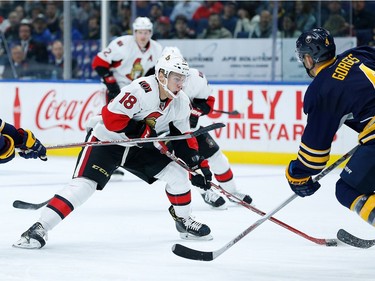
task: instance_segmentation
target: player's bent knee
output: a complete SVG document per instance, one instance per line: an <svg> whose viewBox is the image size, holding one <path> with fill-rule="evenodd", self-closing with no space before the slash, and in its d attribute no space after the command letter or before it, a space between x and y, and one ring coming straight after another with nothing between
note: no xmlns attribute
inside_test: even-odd
<svg viewBox="0 0 375 281"><path fill-rule="evenodd" d="M75 208L81 205L95 192L97 184L95 181L89 179L83 178L74 178L67 187L66 187L57 193L60 196L68 200L74 207Z"/></svg>

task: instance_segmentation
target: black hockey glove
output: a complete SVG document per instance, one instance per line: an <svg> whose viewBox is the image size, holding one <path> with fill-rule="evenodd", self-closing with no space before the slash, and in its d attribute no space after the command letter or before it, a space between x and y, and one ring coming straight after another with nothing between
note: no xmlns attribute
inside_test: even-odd
<svg viewBox="0 0 375 281"><path fill-rule="evenodd" d="M190 123L190 127L192 128L196 128L197 124L198 124L199 118L202 114L203 112L197 108L195 108L193 107L190 114L190 120L189 118Z"/></svg>
<svg viewBox="0 0 375 281"><path fill-rule="evenodd" d="M321 186L319 182L313 182L311 176L301 175L293 175L293 171L294 161L291 161L286 170L286 177L291 188L293 192L295 192L298 196L303 197L313 195L320 187Z"/></svg>
<svg viewBox="0 0 375 281"><path fill-rule="evenodd" d="M17 144L16 147L17 148L21 149L21 152L19 152L19 155L24 158L27 159L33 158L34 159L39 158L44 161L47 161L46 150L46 149L39 140L35 138L35 137L31 131L20 128L17 131L22 138L23 142L21 144Z"/></svg>
<svg viewBox="0 0 375 281"><path fill-rule="evenodd" d="M2 135L0 132L0 163L4 163L8 162L14 158L15 154L15 148L14 141L11 137L7 135Z"/></svg>
<svg viewBox="0 0 375 281"><path fill-rule="evenodd" d="M126 128L122 131L126 134L127 137L132 138L143 138L156 137L157 135L156 131L153 128L143 121L136 121L132 119L131 119L128 124ZM147 142L149 143L140 143L136 146L141 147L150 148L154 148L154 146L152 142Z"/></svg>
<svg viewBox="0 0 375 281"><path fill-rule="evenodd" d="M195 166L190 168L195 172L195 175L190 174L190 178L191 182L193 185L203 189L206 190L210 189L211 187L212 174L209 167L208 162L207 160L202 157L201 157L198 162Z"/></svg>
<svg viewBox="0 0 375 281"><path fill-rule="evenodd" d="M118 85L116 80L111 72L103 76L102 80L103 82L106 86L108 91L107 92L107 102L108 102L115 98L120 92L121 91L119 85Z"/></svg>

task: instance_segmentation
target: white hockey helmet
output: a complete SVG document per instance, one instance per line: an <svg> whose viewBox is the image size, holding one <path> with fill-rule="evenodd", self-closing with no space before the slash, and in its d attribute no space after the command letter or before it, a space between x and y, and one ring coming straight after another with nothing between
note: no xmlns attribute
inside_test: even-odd
<svg viewBox="0 0 375 281"><path fill-rule="evenodd" d="M175 54L179 56L183 57L181 53L181 52L178 47L172 46L168 46L164 47L164 48L162 52L162 56L165 55L171 54Z"/></svg>
<svg viewBox="0 0 375 281"><path fill-rule="evenodd" d="M133 25L133 34L134 34L136 30L150 30L152 34L153 30L153 25L149 18L145 17L138 17L134 20Z"/></svg>
<svg viewBox="0 0 375 281"><path fill-rule="evenodd" d="M165 75L168 77L170 72L173 72L186 76L189 74L189 68L188 64L184 58L180 55L173 53L169 54L169 53L161 56L157 61L155 67L155 74L158 75L158 74L161 69L163 70Z"/></svg>
<svg viewBox="0 0 375 281"><path fill-rule="evenodd" d="M178 97L178 94L174 93L170 91L167 85L168 83L168 78L170 73L172 72L177 73L186 77L188 76L189 72L189 68L188 64L183 57L172 53L173 54L170 54L162 55L158 60L155 66L155 74L156 78L165 91L166 91L174 98ZM161 71L162 69L166 79L165 83L162 83L158 78L160 69Z"/></svg>

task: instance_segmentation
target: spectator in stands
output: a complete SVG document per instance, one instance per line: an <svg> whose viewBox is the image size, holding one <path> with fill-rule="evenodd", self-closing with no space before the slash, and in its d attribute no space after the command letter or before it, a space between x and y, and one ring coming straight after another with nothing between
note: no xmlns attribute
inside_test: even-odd
<svg viewBox="0 0 375 281"><path fill-rule="evenodd" d="M282 30L280 33L280 37L283 38L297 38L301 35L301 31L296 29L296 25L294 20L294 16L291 14L286 14L285 16L284 14L282 25Z"/></svg>
<svg viewBox="0 0 375 281"><path fill-rule="evenodd" d="M240 8L237 13L238 17L238 20L237 20L235 29L233 34L235 38L242 37L240 38L246 37L250 36L249 35L252 31L254 27L254 23L252 22L251 22L249 13L246 9ZM244 35L247 34L246 36Z"/></svg>
<svg viewBox="0 0 375 281"><path fill-rule="evenodd" d="M349 33L349 28L350 24L345 21L344 17L338 14L333 14L328 17L323 26L324 29L329 30L330 34L334 37L340 37L347 36Z"/></svg>
<svg viewBox="0 0 375 281"><path fill-rule="evenodd" d="M122 33L121 29L118 25L112 24L110 27L110 37L109 41L112 41L118 37L122 35Z"/></svg>
<svg viewBox="0 0 375 281"><path fill-rule="evenodd" d="M119 11L118 22L118 26L120 27L122 36L123 35L131 35L133 31L132 32L131 19L131 15L132 17L130 6L128 5L122 5L122 6Z"/></svg>
<svg viewBox="0 0 375 281"><path fill-rule="evenodd" d="M313 13L312 5L311 1L296 1L295 4L295 14L296 28L302 32L304 32L312 29L317 26L316 25L316 19Z"/></svg>
<svg viewBox="0 0 375 281"><path fill-rule="evenodd" d="M8 18L8 23L6 29L5 27L4 35L7 40L11 42L12 41L17 40L18 36L18 32L20 21L20 19L15 11L13 11L9 13Z"/></svg>
<svg viewBox="0 0 375 281"><path fill-rule="evenodd" d="M345 20L346 21L348 21L348 13L342 7L342 5L341 1L333 0L331 0L327 2L325 1L323 2L323 6L321 10L322 11L317 11L322 14L321 15L323 26L325 23L331 15L338 15L342 16Z"/></svg>
<svg viewBox="0 0 375 281"><path fill-rule="evenodd" d="M161 2L153 2L152 4L151 2L150 11L148 17L151 21L151 22L156 23L158 19L162 16L163 16L163 3Z"/></svg>
<svg viewBox="0 0 375 281"><path fill-rule="evenodd" d="M17 5L14 10L17 14L19 21L24 18L26 17L25 12L25 10L23 6L21 5Z"/></svg>
<svg viewBox="0 0 375 281"><path fill-rule="evenodd" d="M237 15L237 3L234 1L227 1L224 6L223 13L221 18L222 26L227 29L232 33L230 34L234 34L234 32L238 18Z"/></svg>
<svg viewBox="0 0 375 281"><path fill-rule="evenodd" d="M189 20L191 20L194 14L201 4L200 3L196 1L191 1L186 0L182 1L178 1L174 8L173 9L170 15L170 19L173 23L178 15L183 15Z"/></svg>
<svg viewBox="0 0 375 281"><path fill-rule="evenodd" d="M34 20L33 23L33 27L32 38L37 42L45 44L47 46L51 41L52 43L52 35L50 31L47 27L47 22L46 18L43 14L39 14Z"/></svg>
<svg viewBox="0 0 375 281"><path fill-rule="evenodd" d="M45 13L47 25L47 27L50 31L50 32L54 34L59 28L59 11L57 6L55 2L54 2L51 1L46 3L46 9Z"/></svg>
<svg viewBox="0 0 375 281"><path fill-rule="evenodd" d="M154 28L155 31L153 37L154 40L163 39L170 39L171 37L171 23L169 18L165 16L161 16L157 21Z"/></svg>
<svg viewBox="0 0 375 281"><path fill-rule="evenodd" d="M178 15L175 20L174 27L174 31L172 34L171 39L191 39L196 38L196 36L195 31L191 29L188 27L188 23L186 17L183 15Z"/></svg>
<svg viewBox="0 0 375 281"><path fill-rule="evenodd" d="M6 64L2 77L5 79L10 79L17 78L24 79L41 78L45 78L45 72L41 66L36 62L32 59L25 58L25 55L21 46L19 45L14 45L11 49L11 57L14 68L13 69L9 63ZM16 70L16 78L13 71Z"/></svg>
<svg viewBox="0 0 375 281"><path fill-rule="evenodd" d="M63 40L64 23L64 19L63 16L60 16L59 23L59 29L57 30L53 36L53 40L51 41L59 40ZM76 28L72 26L71 31L71 38L73 41L78 40L82 40L83 38L83 37L80 31Z"/></svg>
<svg viewBox="0 0 375 281"><path fill-rule="evenodd" d="M249 37L252 38L270 38L272 35L272 17L271 13L267 10L264 10L260 12L259 18L259 22L255 22L253 31L250 33ZM277 31L278 33L277 37L278 35L279 37L279 31Z"/></svg>
<svg viewBox="0 0 375 281"><path fill-rule="evenodd" d="M353 25L354 29L358 30L363 29L371 29L373 28L375 24L374 17L375 17L374 12L370 11L366 8L366 1L352 1L353 11Z"/></svg>
<svg viewBox="0 0 375 281"><path fill-rule="evenodd" d="M91 16L88 21L88 28L87 33L84 37L84 39L89 40L97 40L101 38L100 29L100 19L96 16Z"/></svg>
<svg viewBox="0 0 375 281"><path fill-rule="evenodd" d="M51 78L59 79L63 79L64 59L64 50L62 42L58 40L57 40L52 43L51 52L52 55L50 61L49 61L51 68L50 67ZM71 65L72 70L71 71L71 77L73 78L77 78L78 69L77 66L77 60L74 58L72 58ZM57 76L55 77L52 76Z"/></svg>
<svg viewBox="0 0 375 281"><path fill-rule="evenodd" d="M30 22L32 22L41 14L45 15L43 14L45 13L44 8L40 3L37 3L40 1L36 2L32 5L30 13L30 19L29 17Z"/></svg>
<svg viewBox="0 0 375 281"><path fill-rule="evenodd" d="M203 1L193 15L192 18L194 21L198 21L202 19L208 19L210 15L214 13L221 14L221 13L223 9L223 4L219 1Z"/></svg>
<svg viewBox="0 0 375 281"><path fill-rule="evenodd" d="M219 14L212 14L209 16L208 23L208 27L202 31L202 33L198 35L198 38L207 39L215 39L228 38L232 38L232 35L230 31L222 26L221 23L221 18Z"/></svg>
<svg viewBox="0 0 375 281"><path fill-rule="evenodd" d="M32 38L31 31L31 26L29 20L23 19L19 26L18 39L13 42L16 44L22 46L25 56L28 60L32 59L39 63L48 63L48 56L47 47L45 44L37 42Z"/></svg>

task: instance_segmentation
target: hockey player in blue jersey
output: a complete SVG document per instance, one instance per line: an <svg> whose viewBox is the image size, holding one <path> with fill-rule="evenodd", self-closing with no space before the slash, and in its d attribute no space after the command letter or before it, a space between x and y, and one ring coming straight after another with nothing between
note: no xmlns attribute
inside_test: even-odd
<svg viewBox="0 0 375 281"><path fill-rule="evenodd" d="M38 139L36 139L31 131L22 129L22 128L17 129L12 125L3 121L0 118L0 164L2 164L10 161L14 158L15 154L15 148L20 149L19 155L24 158L28 159L33 158L35 159L39 157L41 160L46 161L47 159L46 153L46 149L41 143Z"/></svg>
<svg viewBox="0 0 375 281"><path fill-rule="evenodd" d="M307 123L304 131L296 160L291 161L286 170L286 176L292 190L301 197L309 196L315 193L321 185L317 182L313 182L311 176L317 174L324 169L329 159L332 142L338 129L344 124L358 133L358 140L361 145L353 155L341 173L336 185L336 198L342 205L359 214L362 219L375 226L375 91L375 49L367 46L363 46L350 49L336 56L336 49L333 37L323 27L302 33L296 42L296 52L299 59L303 64L308 74L313 80L306 91L304 99L304 112L307 116Z"/></svg>

